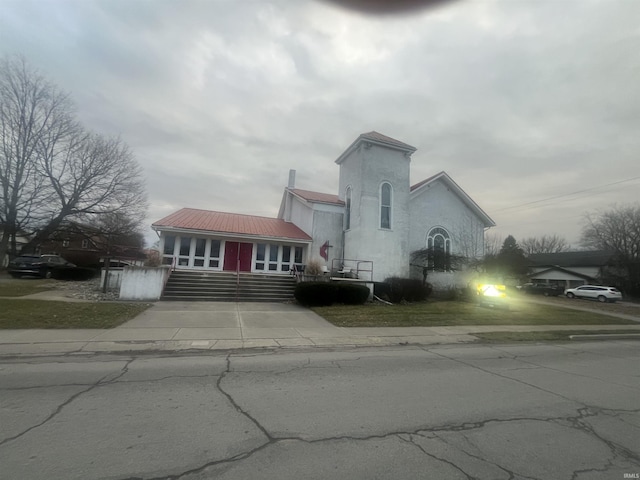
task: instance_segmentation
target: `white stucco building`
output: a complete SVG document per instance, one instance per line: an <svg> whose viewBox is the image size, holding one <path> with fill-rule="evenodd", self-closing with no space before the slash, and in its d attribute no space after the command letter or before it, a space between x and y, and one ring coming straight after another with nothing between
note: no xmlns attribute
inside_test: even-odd
<svg viewBox="0 0 640 480"><path fill-rule="evenodd" d="M175 263L178 268L278 274L286 274L313 259L320 262L329 270L354 270L363 278L381 281L390 276L422 275L422 269L411 268L411 253L425 247L467 257L481 257L484 252L484 231L496 224L444 171L410 186L410 165L414 147L376 132L369 132L359 136L335 161L340 169L337 193L323 193L295 188L295 171L290 172L288 185L284 191L277 219L203 210L183 209L154 223L153 228L160 234L160 247L165 264ZM429 274L429 281L443 284L455 283L455 273L446 271L446 265L431 265L436 272Z"/></svg>

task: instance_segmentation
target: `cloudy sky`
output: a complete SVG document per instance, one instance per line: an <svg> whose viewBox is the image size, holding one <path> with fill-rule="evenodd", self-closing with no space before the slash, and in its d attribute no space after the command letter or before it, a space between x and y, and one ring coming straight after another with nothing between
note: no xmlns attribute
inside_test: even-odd
<svg viewBox="0 0 640 480"><path fill-rule="evenodd" d="M613 205L640 201L640 6L639 0L457 1L438 8L375 16L316 0L186 0L124 1L0 0L0 55L18 53L74 98L80 120L88 127L106 135L119 135L132 147L145 172L150 204L148 224L184 206L275 217L290 168L297 170L297 187L337 194L337 158L360 133L375 130L419 148L412 158L412 184L444 169L497 222L496 235L520 238L557 233L577 245L584 214Z"/></svg>

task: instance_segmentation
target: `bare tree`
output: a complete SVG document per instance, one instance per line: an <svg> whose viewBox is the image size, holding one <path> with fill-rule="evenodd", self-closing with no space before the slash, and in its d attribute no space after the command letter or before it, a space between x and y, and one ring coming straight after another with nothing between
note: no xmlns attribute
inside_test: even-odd
<svg viewBox="0 0 640 480"><path fill-rule="evenodd" d="M499 235L493 232L485 233L484 243L485 247L484 252L485 256L495 256L499 254L501 250L503 243L503 238Z"/></svg>
<svg viewBox="0 0 640 480"><path fill-rule="evenodd" d="M143 236L140 231L140 217L130 217L123 212L118 211L101 214L97 219L97 224L102 242L101 249L105 254L104 262L105 270L104 281L102 287L104 293L107 289L108 279L111 260L114 256L121 256L125 250L137 249L140 254L144 243Z"/></svg>
<svg viewBox="0 0 640 480"><path fill-rule="evenodd" d="M550 235L545 235L538 237L529 237L522 240L519 244L526 255L542 253L557 253L567 251L571 248L566 239L556 234Z"/></svg>
<svg viewBox="0 0 640 480"><path fill-rule="evenodd" d="M37 232L25 248L34 247L56 231L65 219L72 218L85 222L96 224L96 219L102 216L115 215L134 223L139 222L144 216L147 206L145 189L140 167L134 160L130 149L119 138L107 139L99 135L83 133L75 136L68 144L66 149L43 156L39 166L41 174L48 179L52 191L50 203L47 208L48 220ZM101 222L104 226L110 222Z"/></svg>
<svg viewBox="0 0 640 480"><path fill-rule="evenodd" d="M75 119L70 99L35 71L20 56L0 60L0 222L3 226L3 233L0 239L0 260L9 251L16 255L15 237L21 230L33 235L22 251L32 251L60 228L66 219L96 224L99 217L115 213L136 222L144 218L147 206L142 172L128 146L118 138L108 138L84 131Z"/></svg>
<svg viewBox="0 0 640 480"><path fill-rule="evenodd" d="M640 204L633 205L615 205L609 210L586 215L585 220L585 225L582 232L582 244L586 247L596 249L609 250L615 252L618 264L625 272L625 278L621 279L627 289L634 294L640 294Z"/></svg>
<svg viewBox="0 0 640 480"><path fill-rule="evenodd" d="M457 227L454 231L453 236L453 248L456 254L461 257L466 258L470 264L479 259L484 255L484 225L473 215L467 214L459 221Z"/></svg>
<svg viewBox="0 0 640 480"><path fill-rule="evenodd" d="M3 233L0 239L0 259L4 258L7 252L16 255L16 235L22 230L29 231L32 225L42 220L43 208L50 200L47 181L38 171L39 161L44 150L55 150L75 127L72 115L72 105L67 95L61 92L30 67L22 57L7 57L0 59L0 222L3 226Z"/></svg>

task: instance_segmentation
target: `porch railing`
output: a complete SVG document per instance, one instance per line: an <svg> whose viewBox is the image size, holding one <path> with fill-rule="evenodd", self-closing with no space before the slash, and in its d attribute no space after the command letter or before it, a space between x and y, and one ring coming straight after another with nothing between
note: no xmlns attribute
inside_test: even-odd
<svg viewBox="0 0 640 480"><path fill-rule="evenodd" d="M373 261L353 259L332 259L331 277L351 278L373 282Z"/></svg>

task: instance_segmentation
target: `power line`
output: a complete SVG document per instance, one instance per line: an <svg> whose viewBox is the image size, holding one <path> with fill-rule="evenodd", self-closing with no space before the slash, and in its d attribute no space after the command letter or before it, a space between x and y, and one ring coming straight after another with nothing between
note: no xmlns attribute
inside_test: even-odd
<svg viewBox="0 0 640 480"><path fill-rule="evenodd" d="M617 185L623 183L632 181L640 179L640 176L635 177L603 185L593 187L555 196L550 197L513 206L503 208L495 211L500 212L513 209L519 208L544 202L557 199L566 197L595 190L606 187Z"/></svg>

